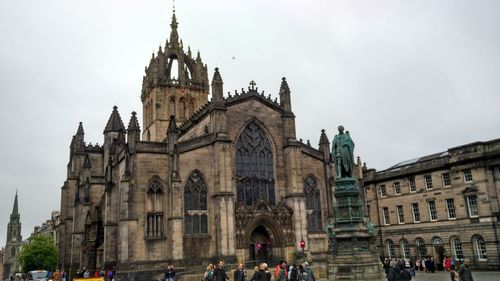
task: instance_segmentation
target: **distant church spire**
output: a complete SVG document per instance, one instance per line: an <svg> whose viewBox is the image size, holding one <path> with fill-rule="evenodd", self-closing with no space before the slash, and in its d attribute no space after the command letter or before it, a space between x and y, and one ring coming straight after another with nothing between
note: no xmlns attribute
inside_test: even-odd
<svg viewBox="0 0 500 281"><path fill-rule="evenodd" d="M11 218L15 217L19 217L20 215L19 216L18 203L18 198L17 189L16 192L14 201L13 210L11 214Z"/></svg>
<svg viewBox="0 0 500 281"><path fill-rule="evenodd" d="M171 26L170 43L173 44L178 44L179 40L179 37L177 29L178 25L175 12L175 3L174 3L172 19L170 26Z"/></svg>

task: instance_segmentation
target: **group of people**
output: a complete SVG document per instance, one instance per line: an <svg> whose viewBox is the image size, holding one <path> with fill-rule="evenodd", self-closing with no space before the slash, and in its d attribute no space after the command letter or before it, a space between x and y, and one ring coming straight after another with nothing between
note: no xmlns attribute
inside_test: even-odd
<svg viewBox="0 0 500 281"><path fill-rule="evenodd" d="M262 263L254 267L252 275L248 277L244 264L240 263L234 272L232 281L272 281L270 280L279 281L316 281L313 270L312 269L307 262L299 265L295 264L287 265L287 261L280 260L278 265L274 269L272 274L266 263ZM224 269L224 263L221 259L215 266L212 264L208 265L204 274L203 281L227 281L231 280ZM167 273L166 275L166 281L173 281L171 280L167 280Z"/></svg>
<svg viewBox="0 0 500 281"><path fill-rule="evenodd" d="M60 270L58 269L54 272L48 272L47 276L49 280L60 281L65 281L66 279L66 272L64 270Z"/></svg>
<svg viewBox="0 0 500 281"><path fill-rule="evenodd" d="M400 260L390 260L390 262L387 258L384 262L384 267L387 278L388 281L408 281L412 279L416 274L412 263L408 260L398 259Z"/></svg>
<svg viewBox="0 0 500 281"><path fill-rule="evenodd" d="M435 263L433 257L421 259L423 260L417 259L414 264L413 261L408 259L397 259L390 260L386 258L383 262L385 271L388 281L410 281L416 274L416 270L424 271L427 273L435 273ZM459 266L452 257L447 257L444 261L444 267L450 274L450 281L473 281L472 272L470 266L471 259L465 258L463 263Z"/></svg>
<svg viewBox="0 0 500 281"><path fill-rule="evenodd" d="M115 272L112 270L106 270L102 269L101 271L96 271L92 273L84 267L81 268L83 269L78 270L76 274L76 278L88 278L92 277L99 278L103 278L107 281L112 281L114 280Z"/></svg>

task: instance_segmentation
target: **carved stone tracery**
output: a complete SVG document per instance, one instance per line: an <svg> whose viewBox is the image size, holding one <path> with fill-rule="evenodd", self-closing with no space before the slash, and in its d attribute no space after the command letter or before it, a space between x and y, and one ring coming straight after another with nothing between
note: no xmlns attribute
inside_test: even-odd
<svg viewBox="0 0 500 281"><path fill-rule="evenodd" d="M251 245L250 236L255 228L262 225L267 229L271 237L273 247L283 247L293 245L294 243L293 225L292 220L293 210L282 201L276 206L271 205L263 199L259 198L255 205L249 206L246 205L242 202L237 203L235 218L236 224L236 232L237 248L247 248L250 243Z"/></svg>

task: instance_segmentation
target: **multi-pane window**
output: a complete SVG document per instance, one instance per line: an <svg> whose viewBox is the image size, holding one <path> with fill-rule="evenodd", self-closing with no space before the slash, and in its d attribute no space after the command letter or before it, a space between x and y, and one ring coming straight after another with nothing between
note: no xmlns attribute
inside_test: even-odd
<svg viewBox="0 0 500 281"><path fill-rule="evenodd" d="M410 191L411 192L416 192L416 186L415 179L416 178L412 177L408 179L408 183Z"/></svg>
<svg viewBox="0 0 500 281"><path fill-rule="evenodd" d="M447 172L442 174L443 186L449 186L451 185L451 181L450 174Z"/></svg>
<svg viewBox="0 0 500 281"><path fill-rule="evenodd" d="M466 196L466 198L468 209L469 217L477 217L478 215L477 199L476 195L469 195L471 196Z"/></svg>
<svg viewBox="0 0 500 281"><path fill-rule="evenodd" d="M394 191L395 195L397 195L401 194L401 187L399 182L394 182L393 187L394 185Z"/></svg>
<svg viewBox="0 0 500 281"><path fill-rule="evenodd" d="M147 197L146 204L146 237L160 237L164 235L163 212L163 201L164 197L163 186L161 180L158 176L153 176L155 177L151 178L148 184L146 196Z"/></svg>
<svg viewBox="0 0 500 281"><path fill-rule="evenodd" d="M475 251L477 256L480 261L486 261L487 259L487 255L485 242L483 238L479 236L476 236L474 239L474 243Z"/></svg>
<svg viewBox="0 0 500 281"><path fill-rule="evenodd" d="M389 225L390 223L389 211L388 207L384 207L383 209L383 213L384 223L385 225Z"/></svg>
<svg viewBox="0 0 500 281"><path fill-rule="evenodd" d="M242 202L246 205L253 205L259 198L263 199L273 205L275 204L275 184L273 168L273 151L271 141L263 130L254 122L250 122L245 128L236 141L236 173L237 201Z"/></svg>
<svg viewBox="0 0 500 281"><path fill-rule="evenodd" d="M184 191L184 224L185 234L204 234L208 233L208 219L207 196L207 187L205 182L200 173L195 170L191 174L187 181Z"/></svg>
<svg viewBox="0 0 500 281"><path fill-rule="evenodd" d="M425 175L424 178L425 182L425 186L427 190L433 189L432 179L431 175Z"/></svg>
<svg viewBox="0 0 500 281"><path fill-rule="evenodd" d="M421 222L420 221L420 217L419 204L417 203L412 203L413 218L415 223Z"/></svg>
<svg viewBox="0 0 500 281"><path fill-rule="evenodd" d="M450 219L455 219L456 217L455 207L454 203L454 199L452 198L448 199L446 199L446 206L449 220Z"/></svg>
<svg viewBox="0 0 500 281"><path fill-rule="evenodd" d="M402 205L398 205L397 208L398 222L399 224L403 224L405 223L404 218L404 214L403 207Z"/></svg>
<svg viewBox="0 0 500 281"><path fill-rule="evenodd" d="M321 212L320 191L317 182L313 176L308 176L304 182L304 191L306 198L307 219L308 231L322 231L322 216Z"/></svg>
<svg viewBox="0 0 500 281"><path fill-rule="evenodd" d="M429 214L431 222L432 221L436 221L437 219L437 211L435 201L428 201Z"/></svg>
<svg viewBox="0 0 500 281"><path fill-rule="evenodd" d="M473 180L472 175L472 173L470 169L465 170L463 172L464 176L464 180L465 182L469 182Z"/></svg>
<svg viewBox="0 0 500 281"><path fill-rule="evenodd" d="M407 240L403 240L401 244L402 254L404 259L406 259L410 258L410 248L409 244Z"/></svg>
<svg viewBox="0 0 500 281"><path fill-rule="evenodd" d="M418 254L421 259L425 257L427 253L427 250L424 241L420 238L418 238L415 243L417 251Z"/></svg>
<svg viewBox="0 0 500 281"><path fill-rule="evenodd" d="M379 192L381 197L385 197L387 196L387 192L386 187L385 185L380 185L379 188Z"/></svg>
<svg viewBox="0 0 500 281"><path fill-rule="evenodd" d="M456 258L462 258L463 256L462 244L458 238L454 238L452 241L452 247L453 253Z"/></svg>
<svg viewBox="0 0 500 281"><path fill-rule="evenodd" d="M394 245L392 240L386 240L387 254L388 252L389 259L395 258L395 254Z"/></svg>

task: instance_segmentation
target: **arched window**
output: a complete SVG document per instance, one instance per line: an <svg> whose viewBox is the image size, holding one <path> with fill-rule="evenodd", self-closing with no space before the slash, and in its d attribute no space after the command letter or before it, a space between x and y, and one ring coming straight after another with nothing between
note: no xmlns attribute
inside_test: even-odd
<svg viewBox="0 0 500 281"><path fill-rule="evenodd" d="M443 245L443 241L440 237L434 236L436 237L433 237L431 241L432 245L436 246L440 246Z"/></svg>
<svg viewBox="0 0 500 281"><path fill-rule="evenodd" d="M321 206L320 197L320 193L317 182L313 176L308 176L304 181L304 193L306 198L307 220L308 227L308 231L323 231L322 225Z"/></svg>
<svg viewBox="0 0 500 281"><path fill-rule="evenodd" d="M427 250L424 242L423 239L419 238L418 237L415 241L416 251L420 258L421 259L425 258L427 254Z"/></svg>
<svg viewBox="0 0 500 281"><path fill-rule="evenodd" d="M175 97L171 97L169 101L169 113L170 117L171 115L175 116L177 115L176 112L176 106Z"/></svg>
<svg viewBox="0 0 500 281"><path fill-rule="evenodd" d="M178 57L171 57L169 60L168 66L168 70L169 78L172 79L179 79L179 64L177 58Z"/></svg>
<svg viewBox="0 0 500 281"><path fill-rule="evenodd" d="M157 176L155 176L150 179L148 184L146 193L147 197L146 204L147 213L146 224L146 236L151 237L160 237L164 235L163 222L163 187L161 179Z"/></svg>
<svg viewBox="0 0 500 281"><path fill-rule="evenodd" d="M459 239L458 238L454 238L452 239L451 240L451 246L453 254L455 258L461 259L464 257L463 254L462 245Z"/></svg>
<svg viewBox="0 0 500 281"><path fill-rule="evenodd" d="M17 248L13 247L11 249L11 255L13 258L16 254L16 249Z"/></svg>
<svg viewBox="0 0 500 281"><path fill-rule="evenodd" d="M407 240L402 240L401 243L401 249L402 255L404 259L409 259L410 257L410 248L409 244Z"/></svg>
<svg viewBox="0 0 500 281"><path fill-rule="evenodd" d="M387 253L389 258L390 259L397 257L395 255L394 244L392 240L386 240Z"/></svg>
<svg viewBox="0 0 500 281"><path fill-rule="evenodd" d="M207 197L207 185L198 171L193 171L186 184L184 191L184 222L185 234L204 234L208 233L208 220Z"/></svg>
<svg viewBox="0 0 500 281"><path fill-rule="evenodd" d="M473 237L473 242L475 253L479 261L487 261L487 258L486 245L484 240L482 236L477 235Z"/></svg>
<svg viewBox="0 0 500 281"><path fill-rule="evenodd" d="M180 122L184 122L186 119L186 104L185 99L183 96L179 101L179 118Z"/></svg>
<svg viewBox="0 0 500 281"><path fill-rule="evenodd" d="M237 198L238 202L244 202L245 205L252 205L260 198L264 199L274 206L275 202L274 184L273 161L273 156L271 142L265 133L255 122L251 122L245 128L236 141L236 167L237 189Z"/></svg>

